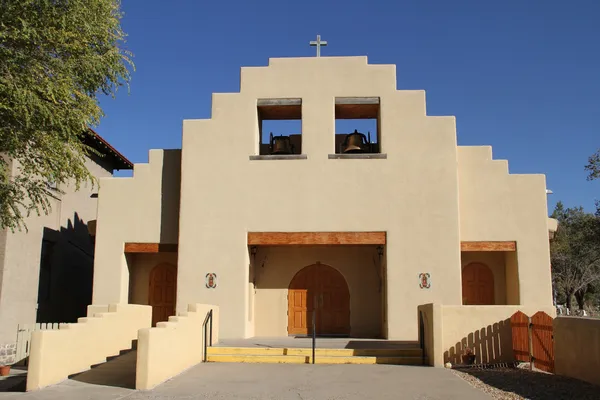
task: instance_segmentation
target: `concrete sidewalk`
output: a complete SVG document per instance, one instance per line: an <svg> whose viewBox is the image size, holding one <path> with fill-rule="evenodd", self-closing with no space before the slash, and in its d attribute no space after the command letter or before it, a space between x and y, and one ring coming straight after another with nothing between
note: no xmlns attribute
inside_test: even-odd
<svg viewBox="0 0 600 400"><path fill-rule="evenodd" d="M390 365L303 365L281 364L229 364L209 363L198 365L151 391L144 392L118 387L104 386L70 380L37 392L27 393L0 393L0 400L26 399L49 400L108 399L112 400L223 399L275 399L280 400L339 399L356 400L371 399L384 400L391 399L468 400L491 399L487 395L471 386L448 370L426 367L414 367Z"/></svg>

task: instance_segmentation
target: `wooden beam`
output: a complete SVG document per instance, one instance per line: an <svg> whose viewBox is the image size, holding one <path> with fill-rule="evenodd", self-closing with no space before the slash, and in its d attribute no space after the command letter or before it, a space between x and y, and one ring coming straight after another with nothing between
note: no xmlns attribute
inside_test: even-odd
<svg viewBox="0 0 600 400"><path fill-rule="evenodd" d="M295 105L297 106L302 104L302 98L278 98L276 99L257 99L257 107L266 106L288 106Z"/></svg>
<svg viewBox="0 0 600 400"><path fill-rule="evenodd" d="M379 114L379 104L335 104L335 119L377 119Z"/></svg>
<svg viewBox="0 0 600 400"><path fill-rule="evenodd" d="M301 105L268 105L264 106L257 106L259 120L300 120L302 117L302 109Z"/></svg>
<svg viewBox="0 0 600 400"><path fill-rule="evenodd" d="M248 232L248 245L268 245L272 246L283 245L386 245L386 232Z"/></svg>
<svg viewBox="0 0 600 400"><path fill-rule="evenodd" d="M124 252L127 253L148 253L171 252L178 252L178 244L154 243L125 243Z"/></svg>
<svg viewBox="0 0 600 400"><path fill-rule="evenodd" d="M516 241L461 241L461 251L516 251Z"/></svg>
<svg viewBox="0 0 600 400"><path fill-rule="evenodd" d="M336 97L335 100L335 104L348 104L352 105L367 104L380 104L380 98L378 97Z"/></svg>

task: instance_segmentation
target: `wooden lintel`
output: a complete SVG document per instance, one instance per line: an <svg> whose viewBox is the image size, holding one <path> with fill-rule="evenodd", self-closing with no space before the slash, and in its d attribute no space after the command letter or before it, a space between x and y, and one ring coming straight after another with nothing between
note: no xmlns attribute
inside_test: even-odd
<svg viewBox="0 0 600 400"><path fill-rule="evenodd" d="M288 106L295 105L297 106L302 104L302 98L277 98L275 99L257 99L257 107L266 106Z"/></svg>
<svg viewBox="0 0 600 400"><path fill-rule="evenodd" d="M248 245L267 245L271 246L284 245L386 245L386 232L248 232Z"/></svg>
<svg viewBox="0 0 600 400"><path fill-rule="evenodd" d="M516 241L461 241L461 251L516 251Z"/></svg>
<svg viewBox="0 0 600 400"><path fill-rule="evenodd" d="M178 252L178 244L154 243L125 243L124 252L127 253L148 253L171 252Z"/></svg>
<svg viewBox="0 0 600 400"><path fill-rule="evenodd" d="M336 97L335 100L335 104L350 104L354 105L361 104L379 104L380 102L380 98L378 97Z"/></svg>

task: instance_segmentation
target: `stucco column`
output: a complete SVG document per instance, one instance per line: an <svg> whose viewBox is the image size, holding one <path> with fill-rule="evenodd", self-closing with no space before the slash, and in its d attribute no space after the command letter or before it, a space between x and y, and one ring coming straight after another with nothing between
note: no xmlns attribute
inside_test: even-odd
<svg viewBox="0 0 600 400"><path fill-rule="evenodd" d="M319 159L327 160L327 155L335 152L335 120L334 97L323 96L316 93L303 96L302 113L302 152L307 155L312 159Z"/></svg>
<svg viewBox="0 0 600 400"><path fill-rule="evenodd" d="M124 250L124 243L119 244L114 242L106 241L101 237L97 238L95 253L92 304L128 304L129 282L129 270Z"/></svg>

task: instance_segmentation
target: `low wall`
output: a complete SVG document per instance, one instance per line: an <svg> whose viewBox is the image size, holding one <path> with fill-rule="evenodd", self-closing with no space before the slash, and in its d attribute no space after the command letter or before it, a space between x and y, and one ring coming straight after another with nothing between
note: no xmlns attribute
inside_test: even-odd
<svg viewBox="0 0 600 400"><path fill-rule="evenodd" d="M430 366L442 367L447 361L453 364L462 364L461 357L466 346L474 350L476 357L476 363L488 363L511 362L515 360L512 349L512 333L510 325L510 318L515 312L520 311L530 316L541 310L554 318L555 314L555 307L517 306L448 306L432 304L428 304L418 307L428 319L423 337Z"/></svg>
<svg viewBox="0 0 600 400"><path fill-rule="evenodd" d="M138 347L136 371L136 389L148 390L178 374L203 360L203 332L202 325L209 311L213 309L212 334L213 345L219 341L219 311L218 306L201 304L193 304L188 306L188 311L178 316L170 316L168 322L159 322L156 328L140 329L138 337Z"/></svg>
<svg viewBox="0 0 600 400"><path fill-rule="evenodd" d="M442 334L441 332L442 326L440 322L441 318L441 306L436 304L426 304L418 307L418 320L420 324L419 339L423 346L424 354L428 361L429 365L439 366L443 366Z"/></svg>
<svg viewBox="0 0 600 400"><path fill-rule="evenodd" d="M600 319L583 318L573 317L561 317L556 318L553 322L554 339L555 373L579 379L595 384L600 385Z"/></svg>
<svg viewBox="0 0 600 400"><path fill-rule="evenodd" d="M88 317L78 319L78 323L66 324L59 330L34 331L32 335L26 390L30 391L63 381L73 374L87 370L93 365L105 362L107 357L118 355L121 350L132 348L132 341L137 339L139 329L151 326L151 320L152 310L150 306L123 304L117 304L106 306L97 306L93 305L88 307Z"/></svg>

